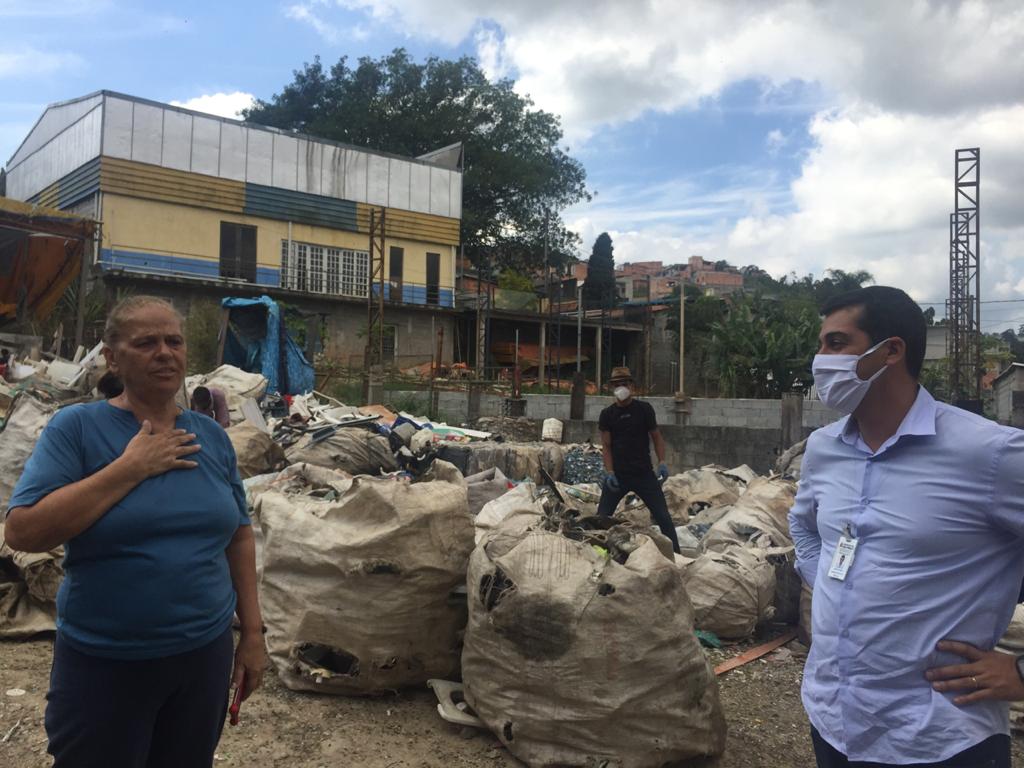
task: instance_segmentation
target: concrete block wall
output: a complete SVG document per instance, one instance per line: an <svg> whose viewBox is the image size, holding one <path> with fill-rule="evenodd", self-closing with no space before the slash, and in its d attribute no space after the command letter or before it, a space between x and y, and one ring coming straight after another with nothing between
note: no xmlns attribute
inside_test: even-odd
<svg viewBox="0 0 1024 768"><path fill-rule="evenodd" d="M690 401L690 411L686 426L743 428L758 430L781 430L781 400L695 398ZM540 420L553 417L567 422L570 417L570 396L563 394L529 394L524 396L526 403L526 418ZM464 392L439 391L438 396L439 411L454 422L464 420L468 412L468 394ZM826 408L819 400L805 400L803 404L803 425L805 429L816 429L839 418L839 414ZM675 426L675 402L673 397L650 397L644 399L653 406L659 425ZM504 398L500 395L484 393L481 397L480 416L502 416ZM611 403L611 397L587 397L583 421L597 423L601 411ZM390 392L392 396L410 396L422 399L426 412L426 392Z"/></svg>
<svg viewBox="0 0 1024 768"><path fill-rule="evenodd" d="M660 428L665 439L667 451L666 459L671 471L676 472L709 464L717 464L728 467L746 464L759 473L764 474L770 472L779 453L781 430L725 426L665 425ZM564 442L599 442L597 423L593 421L573 422L565 423L563 437Z"/></svg>

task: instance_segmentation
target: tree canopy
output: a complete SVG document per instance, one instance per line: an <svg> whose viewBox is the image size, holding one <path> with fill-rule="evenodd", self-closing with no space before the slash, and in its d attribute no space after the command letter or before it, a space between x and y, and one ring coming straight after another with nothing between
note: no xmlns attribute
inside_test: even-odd
<svg viewBox="0 0 1024 768"><path fill-rule="evenodd" d="M724 317L712 325L710 343L709 358L718 375L721 394L736 397L778 397L796 385L807 386L813 381L809 365L817 347L817 336L820 323L818 313L812 304L805 301L769 299L758 293L739 296Z"/></svg>
<svg viewBox="0 0 1024 768"><path fill-rule="evenodd" d="M588 308L609 308L613 306L616 295L615 271L612 240L607 232L603 232L596 238L588 262L587 277L583 287L583 293L584 305Z"/></svg>
<svg viewBox="0 0 1024 768"><path fill-rule="evenodd" d="M514 92L512 80L489 81L473 57L447 60L432 56L419 64L400 48L378 59L362 56L353 67L345 56L327 70L318 57L295 72L293 81L267 101L259 101L243 115L248 121L405 156L416 156L462 141L464 146L462 242L466 254L476 265L528 269L541 265L546 213L550 214L549 248L551 264L564 264L577 247L578 237L564 227L558 212L588 197L583 166L559 145L562 133L558 116L534 108L531 100Z"/></svg>

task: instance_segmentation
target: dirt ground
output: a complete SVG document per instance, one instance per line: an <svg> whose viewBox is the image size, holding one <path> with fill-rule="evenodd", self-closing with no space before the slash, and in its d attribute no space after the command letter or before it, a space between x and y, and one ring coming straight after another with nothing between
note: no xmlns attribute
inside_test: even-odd
<svg viewBox="0 0 1024 768"><path fill-rule="evenodd" d="M520 766L490 733L454 727L439 719L433 694L425 689L379 699L350 699L290 692L269 672L264 688L243 706L240 726L226 726L214 766L317 768L340 765L373 768L465 767L470 768ZM806 649L795 640L768 656L722 675L719 680L729 730L726 755L710 764L716 768L814 768L808 734L808 725L798 695ZM42 768L50 765L42 722L53 641L47 639L16 643L0 643L0 766L7 768ZM715 665L756 645L754 641L707 652ZM1014 738L1014 763L1024 766L1024 738Z"/></svg>

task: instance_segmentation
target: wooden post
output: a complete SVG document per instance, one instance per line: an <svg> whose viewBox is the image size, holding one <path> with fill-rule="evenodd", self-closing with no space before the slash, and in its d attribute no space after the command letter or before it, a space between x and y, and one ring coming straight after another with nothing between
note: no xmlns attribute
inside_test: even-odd
<svg viewBox="0 0 1024 768"><path fill-rule="evenodd" d="M229 324L230 309L226 308L222 308L222 312L219 330L218 331L218 342L216 360L216 364L219 368L224 362L224 351Z"/></svg>
<svg viewBox="0 0 1024 768"><path fill-rule="evenodd" d="M685 293L684 286L680 281L679 339L679 366L678 397L685 398Z"/></svg>
<svg viewBox="0 0 1024 768"><path fill-rule="evenodd" d="M87 296L88 282L90 275L90 253L94 247L94 240L80 241L81 253L75 328L75 347L84 346L85 309Z"/></svg>
<svg viewBox="0 0 1024 768"><path fill-rule="evenodd" d="M803 405L803 394L799 392L787 392L782 394L781 409L781 418L782 440L781 450L784 451L803 440L803 427L802 423Z"/></svg>

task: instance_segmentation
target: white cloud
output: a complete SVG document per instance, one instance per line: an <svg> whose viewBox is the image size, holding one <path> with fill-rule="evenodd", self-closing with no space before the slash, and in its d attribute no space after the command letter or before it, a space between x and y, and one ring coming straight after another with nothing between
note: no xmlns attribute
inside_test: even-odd
<svg viewBox="0 0 1024 768"><path fill-rule="evenodd" d="M755 78L767 88L779 88L794 80L820 83L843 99L863 101L891 111L939 114L1012 103L1024 98L1024 6L1010 0L948 2L941 0L858 3L804 0L708 2L700 0L650 0L640 3L611 0L524 0L512 3L499 0L309 0L289 7L289 14L325 25L323 33L330 38L332 28L325 21L334 6L366 13L370 20L407 36L434 39L452 47L470 38L481 24L496 24L503 33L474 36L480 57L517 73L517 89L532 96L540 107L561 115L571 139L586 137L602 124L630 121L650 110L665 112L698 106L703 99L713 98L731 83Z"/></svg>
<svg viewBox="0 0 1024 768"><path fill-rule="evenodd" d="M205 94L183 101L173 100L169 103L175 106L228 118L239 118L243 110L251 106L255 100L254 94L240 91L228 92L219 92L211 94Z"/></svg>
<svg viewBox="0 0 1024 768"><path fill-rule="evenodd" d="M774 273L821 274L826 268L869 269L879 282L899 285L919 299L941 299L948 291L948 214L952 204L953 149L963 146L982 146L983 297L1024 298L1024 169L1019 150L1024 138L1024 6L1014 0L926 0L847 2L843 0L735 0L711 3L699 0L560 0L309 0L306 5L329 19L334 6L363 12L369 21L405 35L456 46L471 40L488 75L513 75L519 92L531 95L538 106L559 115L572 144L648 114L708 109L730 84L758 82L766 111L779 96L806 86L819 98L808 126L812 144L793 183L781 187L772 173L730 184L711 178L637 183L610 190L567 213L567 222L582 235L584 256L598 233L607 229L614 237L617 260L681 260L695 252L737 264L756 263ZM767 158L790 138L779 129L764 137ZM986 317L1003 317L993 308L986 308Z"/></svg>
<svg viewBox="0 0 1024 768"><path fill-rule="evenodd" d="M80 66L84 63L80 57L71 53L42 51L28 46L0 51L0 78L23 78L34 77L44 74L50 74Z"/></svg>
<svg viewBox="0 0 1024 768"><path fill-rule="evenodd" d="M336 44L342 40L344 36L341 29L322 18L319 12L313 9L319 3L295 3L285 7L285 14L288 18L305 23L311 27L329 43Z"/></svg>

